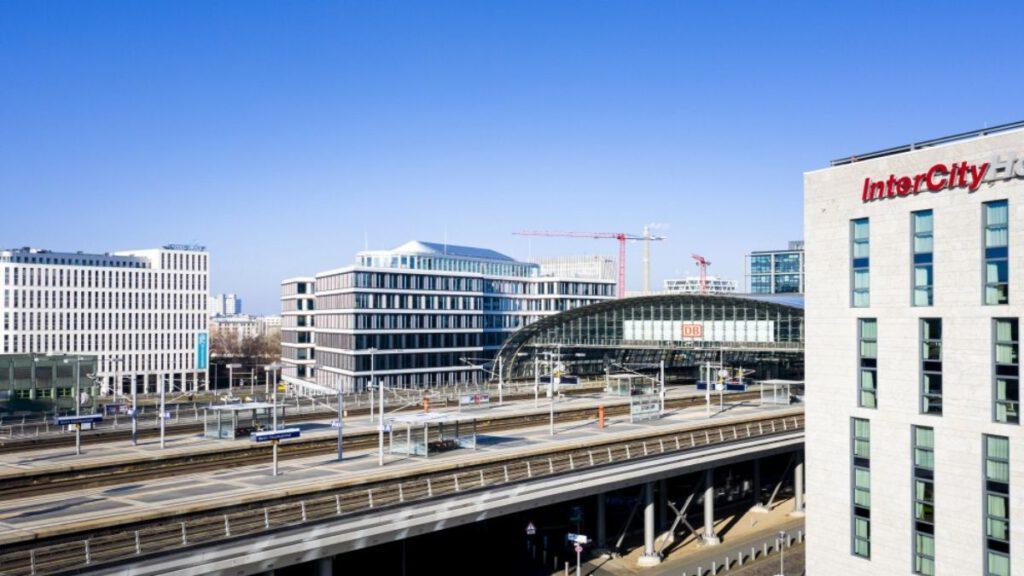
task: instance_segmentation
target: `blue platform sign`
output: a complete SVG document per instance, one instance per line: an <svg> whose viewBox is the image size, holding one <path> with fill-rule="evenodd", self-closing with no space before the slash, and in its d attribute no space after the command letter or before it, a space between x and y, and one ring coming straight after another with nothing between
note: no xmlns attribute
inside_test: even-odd
<svg viewBox="0 0 1024 576"><path fill-rule="evenodd" d="M288 428L274 431L272 430L268 431L254 432L250 435L250 440L257 442L262 442L300 437L301 430L297 428Z"/></svg>
<svg viewBox="0 0 1024 576"><path fill-rule="evenodd" d="M208 333L202 332L197 334L196 345L196 367L200 370L205 370L208 366Z"/></svg>
<svg viewBox="0 0 1024 576"><path fill-rule="evenodd" d="M56 417L55 421L56 425L61 426L65 425L84 424L94 424L100 422L103 418L102 414L87 414L89 415L69 416Z"/></svg>

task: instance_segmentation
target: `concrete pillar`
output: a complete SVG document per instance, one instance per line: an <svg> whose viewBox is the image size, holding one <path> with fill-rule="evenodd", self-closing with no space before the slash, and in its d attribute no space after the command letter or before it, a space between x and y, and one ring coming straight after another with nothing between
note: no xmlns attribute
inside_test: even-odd
<svg viewBox="0 0 1024 576"><path fill-rule="evenodd" d="M714 474L714 469L707 469L705 473L704 512L704 529L701 542L705 545L716 545L721 542L715 533L714 524L714 505L715 497Z"/></svg>
<svg viewBox="0 0 1024 576"><path fill-rule="evenodd" d="M769 509L762 500L761 489L762 491L761 476L761 461L758 457L753 460L753 484L755 501L751 511L761 513L766 513L770 511Z"/></svg>
<svg viewBox="0 0 1024 576"><path fill-rule="evenodd" d="M603 492L597 495L597 525L596 529L597 547L602 550L606 545L606 496Z"/></svg>
<svg viewBox="0 0 1024 576"><path fill-rule="evenodd" d="M655 529L654 525L655 521L654 485L651 481L644 485L644 507L643 514L644 536L644 552L638 560L638 566L644 567L658 565L661 559L654 551Z"/></svg>
<svg viewBox="0 0 1024 576"><path fill-rule="evenodd" d="M320 558L315 563L315 572L316 576L333 576L333 557Z"/></svg>
<svg viewBox="0 0 1024 576"><path fill-rule="evenodd" d="M667 520L667 480L659 480L658 485L657 512L657 529L659 532L664 530L668 527Z"/></svg>
<svg viewBox="0 0 1024 576"><path fill-rule="evenodd" d="M801 453L796 456L797 459L794 468L794 508L790 515L795 516L803 516L804 512L804 465L803 454Z"/></svg>

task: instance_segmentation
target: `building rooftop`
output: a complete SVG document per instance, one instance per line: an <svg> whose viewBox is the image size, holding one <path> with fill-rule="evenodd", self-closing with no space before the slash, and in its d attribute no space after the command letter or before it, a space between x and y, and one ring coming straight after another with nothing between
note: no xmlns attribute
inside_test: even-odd
<svg viewBox="0 0 1024 576"><path fill-rule="evenodd" d="M837 166L851 164L855 162L899 154L949 143L1024 128L1024 120L1011 123L1003 124L991 127L912 143L900 146L832 160L830 166Z"/></svg>
<svg viewBox="0 0 1024 576"><path fill-rule="evenodd" d="M391 250L389 252L412 254L425 254L439 256L452 256L462 258L508 262L516 262L513 258L493 250L482 248L463 246L444 243L429 242L413 240Z"/></svg>

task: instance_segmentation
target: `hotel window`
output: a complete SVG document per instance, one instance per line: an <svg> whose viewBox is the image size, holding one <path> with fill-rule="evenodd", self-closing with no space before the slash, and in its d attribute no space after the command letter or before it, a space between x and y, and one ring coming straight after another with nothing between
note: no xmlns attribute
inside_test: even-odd
<svg viewBox="0 0 1024 576"><path fill-rule="evenodd" d="M1019 349L1018 318L1005 318L1003 319L994 319L994 335L993 400L994 422L1019 424Z"/></svg>
<svg viewBox="0 0 1024 576"><path fill-rule="evenodd" d="M985 260L984 303L988 305L1008 303L1008 204L1006 200L984 203L984 256Z"/></svg>
<svg viewBox="0 0 1024 576"><path fill-rule="evenodd" d="M933 301L933 213L930 209L912 213L913 241L913 306L931 306Z"/></svg>
<svg viewBox="0 0 1024 576"><path fill-rule="evenodd" d="M984 507L986 535L985 575L990 576L1010 576L1009 456L1009 440L1005 437L984 435L985 470L985 494Z"/></svg>
<svg viewBox="0 0 1024 576"><path fill-rule="evenodd" d="M877 321L873 319L859 319L859 363L858 386L858 406L866 408L877 408Z"/></svg>
<svg viewBox="0 0 1024 576"><path fill-rule="evenodd" d="M934 431L931 427L912 426L912 436L914 460L913 469L913 480L914 500L913 504L914 526L914 564L913 569L915 574L930 576L935 575L934 518Z"/></svg>
<svg viewBox="0 0 1024 576"><path fill-rule="evenodd" d="M851 221L851 254L852 276L851 303L853 307L866 307L870 306L869 275L870 266L869 259L869 222L868 218L864 218Z"/></svg>
<svg viewBox="0 0 1024 576"><path fill-rule="evenodd" d="M854 555L870 559L870 423L867 419L851 418L852 452L852 480L851 484L852 498L852 529L851 548Z"/></svg>
<svg viewBox="0 0 1024 576"><path fill-rule="evenodd" d="M942 415L942 319L921 319L920 323L921 355L921 405L920 409L923 414Z"/></svg>

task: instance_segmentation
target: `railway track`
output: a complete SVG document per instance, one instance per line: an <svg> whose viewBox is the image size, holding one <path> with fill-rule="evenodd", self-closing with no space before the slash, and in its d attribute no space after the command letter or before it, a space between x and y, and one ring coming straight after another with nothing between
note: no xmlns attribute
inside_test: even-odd
<svg viewBox="0 0 1024 576"><path fill-rule="evenodd" d="M187 474L257 464L267 464L272 447L260 444L246 444L246 448L237 450L176 455L172 457L82 468L77 470L45 472L4 479L0 486L0 501L121 484L177 474ZM279 461L332 453L337 450L337 442L334 436L296 440L279 445ZM478 435L542 425L549 423L549 414L535 413L482 419L477 424ZM363 450L375 448L378 442L377 432L345 436L343 448L347 450ZM555 423L563 423L592 419L597 415L594 407L565 409L555 412ZM699 397L666 399L666 408L677 409L703 404L704 399ZM606 416L629 414L629 405L621 403L606 406ZM729 395L732 401L744 401L758 398L758 393L747 392Z"/></svg>
<svg viewBox="0 0 1024 576"><path fill-rule="evenodd" d="M69 434L32 437L17 437L9 439L0 439L0 454L32 450L75 446L74 434ZM119 428L104 428L93 432L87 431L82 434L81 440L83 446L126 440L131 438L130 421L125 420ZM202 433L205 425L201 422L168 424L164 433L169 437ZM336 417L336 410L324 409L313 412L295 413L287 415L287 421L291 423L306 422ZM159 437L159 428L155 425L151 424L144 427L138 426L137 439L149 439ZM603 387L584 387L561 392L567 396L580 396L600 391ZM514 393L503 396L506 402L531 399L535 396L531 393ZM348 416L369 415L369 408L364 406L345 410ZM413 411L422 409L419 403L398 409L398 411ZM448 408L448 403L436 403L435 399L431 405L435 408ZM393 405L389 405L389 410L393 409Z"/></svg>
<svg viewBox="0 0 1024 576"><path fill-rule="evenodd" d="M473 491L690 450L695 450L756 438L763 438L803 431L804 414L790 414L753 417L713 426L670 431L653 431L583 447L551 448L503 460L494 459L477 465L443 464L431 470L403 477L364 482L340 481L334 486L314 489L307 493L207 509L176 516L103 527L10 546L0 554L0 576L85 573L94 568L122 565L149 556L316 524Z"/></svg>

